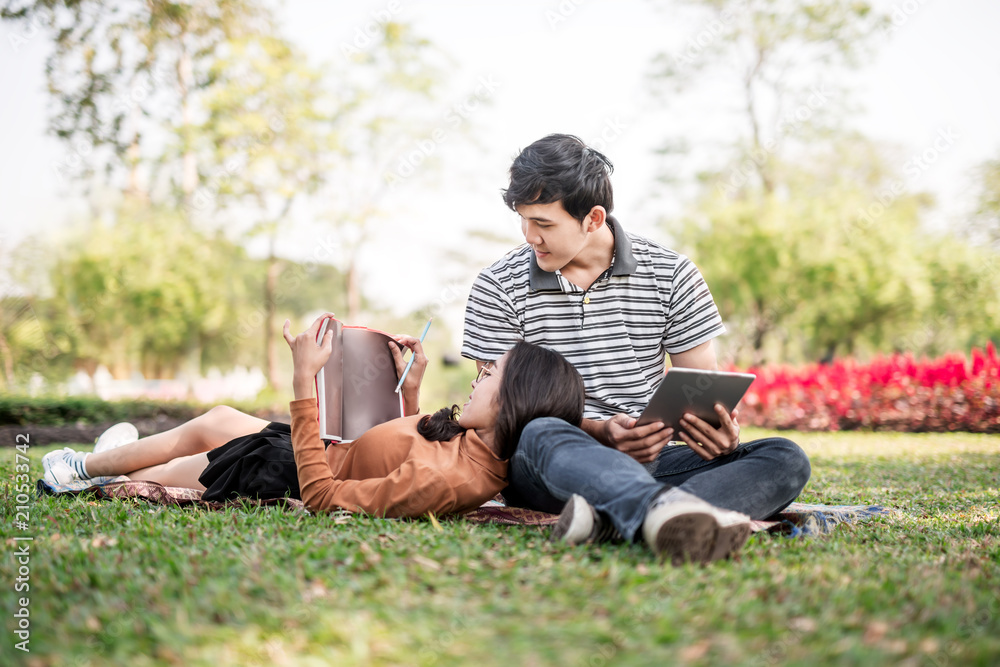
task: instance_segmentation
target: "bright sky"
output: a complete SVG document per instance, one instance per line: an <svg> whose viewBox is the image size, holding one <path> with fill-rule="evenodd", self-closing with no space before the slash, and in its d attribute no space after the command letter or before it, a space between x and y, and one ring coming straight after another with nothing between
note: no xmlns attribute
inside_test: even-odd
<svg viewBox="0 0 1000 667"><path fill-rule="evenodd" d="M667 118L645 92L650 57L665 47L683 44L705 26L688 23L644 0L517 0L481 2L433 0L326 1L288 0L279 13L286 34L318 61L344 64L341 48L380 11L409 23L453 58L449 94L439 102L443 128L447 112L485 80L490 82L490 106L477 108L468 118L471 138L453 131L436 149L443 160L440 172L417 173L391 204L379 238L362 255L369 295L400 310L439 299L456 302L457 311L446 318L457 334L464 293L456 298L451 293L468 289L476 270L500 256L502 248L468 243L463 233L470 228L491 229L518 243L517 219L505 209L499 196L511 157L522 147L550 132L569 132L597 142L615 163L616 213L628 229L666 241L653 222L663 211L652 206L654 147L662 140L664 123L706 125L701 119ZM938 224L946 224L969 210L971 169L986 159L1000 157L1000 91L1000 4L994 0L885 0L884 7L896 9L898 30L883 41L877 56L857 76L857 99L864 109L853 122L873 138L898 144L907 157L927 150L941 131L950 131L958 139L907 187L933 191L939 198ZM45 133L44 59L51 45L37 36L15 49L10 43L11 25L0 25L0 90L5 91L0 118L0 241L15 241L30 231L56 229L84 207L50 167L63 156L60 144ZM308 232L290 235L284 251L305 256L315 241ZM465 254L467 266L441 259L444 248ZM732 127L698 127L706 136L723 137Z"/></svg>

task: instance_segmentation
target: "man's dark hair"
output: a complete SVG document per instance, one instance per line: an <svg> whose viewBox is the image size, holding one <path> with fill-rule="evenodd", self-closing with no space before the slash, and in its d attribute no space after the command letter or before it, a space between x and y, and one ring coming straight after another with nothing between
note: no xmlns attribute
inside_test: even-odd
<svg viewBox="0 0 1000 667"><path fill-rule="evenodd" d="M601 153L589 147L576 136L564 134L551 134L533 143L522 151L514 160L510 168L510 186L502 192L506 205L514 211L518 205L545 204L561 201L564 208L575 219L582 221L594 206L601 205L610 214L613 208L613 196L610 178L613 168L611 161Z"/></svg>
<svg viewBox="0 0 1000 667"><path fill-rule="evenodd" d="M498 412L494 435L501 459L509 459L516 449L522 432L529 422L539 417L557 417L575 426L580 426L584 415L585 394L584 383L578 371L560 353L520 340L508 353L500 379L500 386L497 398ZM429 440L448 440L466 431L457 422L458 406L452 406L422 418L418 424L418 433Z"/></svg>

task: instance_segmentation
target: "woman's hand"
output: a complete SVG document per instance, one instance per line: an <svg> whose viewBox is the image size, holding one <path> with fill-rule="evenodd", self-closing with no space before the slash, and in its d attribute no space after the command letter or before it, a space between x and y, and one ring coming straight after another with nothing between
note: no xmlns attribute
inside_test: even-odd
<svg viewBox="0 0 1000 667"><path fill-rule="evenodd" d="M404 411L407 416L419 413L419 390L423 375L428 363L428 359L425 354L419 339L411 336L403 335L391 336L397 342L409 349L414 357L412 365L401 388L404 401ZM390 343L389 346L395 363L397 379L402 376L407 363L404 359L402 350L396 345Z"/></svg>
<svg viewBox="0 0 1000 667"><path fill-rule="evenodd" d="M329 358L332 352L333 329L328 330L321 342L317 345L316 338L319 330L324 320L335 316L331 313L323 313L305 332L293 337L290 333L290 321L286 319L283 328L283 335L292 352L294 369L293 374L293 388L295 399L310 398L314 395L313 391L315 376Z"/></svg>

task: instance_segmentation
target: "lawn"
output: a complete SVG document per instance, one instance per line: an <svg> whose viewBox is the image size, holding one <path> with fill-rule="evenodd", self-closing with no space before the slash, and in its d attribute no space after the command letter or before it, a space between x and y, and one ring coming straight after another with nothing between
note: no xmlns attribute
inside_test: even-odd
<svg viewBox="0 0 1000 667"><path fill-rule="evenodd" d="M165 508L138 502L31 496L27 531L15 528L14 448L0 449L4 523L0 532L10 556L0 560L6 630L0 649L0 664L73 665L129 664L228 665L618 665L817 664L996 665L1000 654L1000 437L960 434L809 433L796 436L813 460L813 477L800 501L840 504L882 504L902 510L899 515L841 527L829 536L797 540L757 534L734 561L676 568L658 563L641 544L571 548L548 542L544 529L471 525L461 521L390 521L359 517L338 524L331 516L306 516L275 508L242 508L221 512ZM30 653L17 651L14 614L20 597L29 597ZM13 553L29 544L28 592L14 593L19 565ZM32 479L41 475L40 457L53 447L31 447Z"/></svg>

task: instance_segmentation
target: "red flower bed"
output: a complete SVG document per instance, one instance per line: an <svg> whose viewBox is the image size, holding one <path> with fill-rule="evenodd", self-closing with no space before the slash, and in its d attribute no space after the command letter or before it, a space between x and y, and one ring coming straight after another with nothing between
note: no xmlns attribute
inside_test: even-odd
<svg viewBox="0 0 1000 667"><path fill-rule="evenodd" d="M988 343L985 350L973 349L970 360L961 354L950 354L934 360L916 360L909 354L878 358L865 365L847 359L824 365L814 364L798 367L779 366L749 369L758 375L740 406L740 423L770 428L804 430L847 430L860 429L923 432L965 431L1000 434L1000 360L992 343Z"/></svg>

